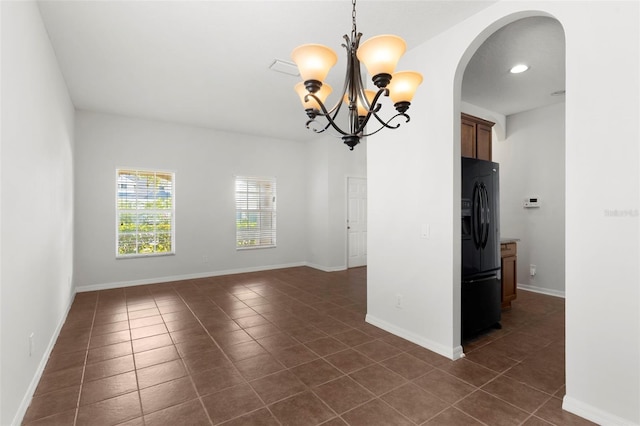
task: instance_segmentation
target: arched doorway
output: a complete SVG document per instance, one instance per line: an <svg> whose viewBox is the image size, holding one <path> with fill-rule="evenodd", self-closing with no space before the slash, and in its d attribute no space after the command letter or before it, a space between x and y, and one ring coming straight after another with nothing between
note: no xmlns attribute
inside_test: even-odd
<svg viewBox="0 0 640 426"><path fill-rule="evenodd" d="M534 16L515 20L494 31L476 50L465 68L461 92L461 112L495 122L493 129L493 142L489 141L490 160L499 164L500 184L499 196L500 238L514 242L510 247L509 263L513 268L513 273L502 276L503 291L502 308L510 307L510 298L517 297L517 287L554 296L564 296L564 242L565 166L564 161L565 139L564 123L565 53L564 31L559 21L547 16ZM518 64L526 64L529 69L521 73L511 73L509 69ZM524 198L539 199L538 205L531 208L524 207ZM473 156L468 152L463 152L461 156Z"/></svg>
<svg viewBox="0 0 640 426"><path fill-rule="evenodd" d="M564 300L553 296L564 297L565 211L565 105L564 101L565 75L565 49L564 30L557 20L548 16L512 16L496 30L492 28L480 36L483 40L479 46L470 46L458 68L460 103L460 112L474 115L495 122L492 147L493 161L500 164L500 236L514 242L518 249L517 284L521 291L512 311L503 306L501 330L488 330L462 343L467 357L483 365L488 353L493 355L493 368L505 368L505 380L512 379L538 389L546 386L545 391L556 392L564 386ZM555 372L554 379L543 383L537 379L524 378L524 369L529 376L540 366L526 360L530 352L539 351L542 357L549 357L545 364ZM527 64L531 69L521 75L509 73L510 67L520 63ZM542 200L539 207L530 209L524 205L524 199L530 196Z"/></svg>

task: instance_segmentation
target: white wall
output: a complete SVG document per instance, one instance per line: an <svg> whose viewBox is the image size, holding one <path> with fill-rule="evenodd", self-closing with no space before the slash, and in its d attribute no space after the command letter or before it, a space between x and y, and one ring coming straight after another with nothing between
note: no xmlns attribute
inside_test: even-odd
<svg viewBox="0 0 640 426"><path fill-rule="evenodd" d="M307 246L306 215L307 209L306 180L306 147L303 143L276 140L166 123L79 111L76 115L76 242L76 256L75 269L77 285L82 289L95 288L215 274L288 265L298 265L306 262ZM175 171L176 223L175 255L146 258L115 259L115 169L132 168ZM235 218L234 175L277 176L277 248L237 251L235 247Z"/></svg>
<svg viewBox="0 0 640 426"><path fill-rule="evenodd" d="M507 121L507 138L493 142L493 159L500 164L500 190L501 236L519 238L518 247L517 272L518 283L521 287L554 295L564 295L565 291L565 102L508 116ZM541 208L523 208L523 199L531 196L538 196L541 201ZM529 267L533 263L536 267L536 275L531 278Z"/></svg>
<svg viewBox="0 0 640 426"><path fill-rule="evenodd" d="M350 151L341 139L329 136L323 136L309 143L308 154L308 195L309 223L313 225L309 227L308 261L310 265L323 270L341 270L347 268L346 243L346 224L347 204L346 177L366 177L366 161L367 141L365 140Z"/></svg>
<svg viewBox="0 0 640 426"><path fill-rule="evenodd" d="M307 194L308 222L313 225L308 227L308 259L310 264L322 270L322 265L329 265L329 258L330 254L328 249L330 236L328 232L329 226L329 211L330 207L327 202L329 195L329 167L328 169L329 159L327 141L324 137L320 137L319 140L310 143L308 148L309 158L313 158L313 161L309 161L308 166L309 177L307 183Z"/></svg>
<svg viewBox="0 0 640 426"><path fill-rule="evenodd" d="M617 3L599 2L578 3L579 12L572 15L568 7L561 8L567 43L566 160L566 324L567 395L563 406L605 424L640 424L640 267L639 217L637 213L640 206L640 98L640 30L640 3L634 1ZM605 212L618 209L635 211L635 216L609 217Z"/></svg>
<svg viewBox="0 0 640 426"><path fill-rule="evenodd" d="M1 134L2 147L1 168L2 209L1 214L1 327L2 345L0 379L2 393L0 424L7 425L22 418L55 338L64 319L73 294L72 281L73 237L73 181L72 164L74 140L73 129L74 111L36 4L32 2L1 2L2 19ZM33 353L29 356L29 336L34 333Z"/></svg>
<svg viewBox="0 0 640 426"><path fill-rule="evenodd" d="M541 14L555 17L564 27L566 38L566 302L566 391L564 406L571 411L602 424L640 424L638 405L640 398L640 271L637 264L640 253L638 215L614 217L604 215L607 210L637 211L640 191L639 121L639 2L519 2L501 1L408 52L402 61L403 68L414 68L426 76L411 107L412 122L395 132L381 132L368 144L369 216L368 320L434 350L455 357L459 355L460 281L459 180L460 88L463 71L475 50L493 31L517 19ZM431 239L419 239L420 223L431 224ZM398 292L407 302L402 310L393 307Z"/></svg>
<svg viewBox="0 0 640 426"><path fill-rule="evenodd" d="M365 151L349 152L339 139L323 137L311 143L277 140L195 127L82 111L76 112L76 235L75 275L78 288L84 290L278 267L308 264L324 270L344 269L346 265L344 218L346 213L345 175L364 173ZM175 171L176 205L176 255L149 258L115 259L115 169L134 168ZM277 176L277 248L236 251L235 246L235 216L234 175ZM203 255L210 259L205 264Z"/></svg>

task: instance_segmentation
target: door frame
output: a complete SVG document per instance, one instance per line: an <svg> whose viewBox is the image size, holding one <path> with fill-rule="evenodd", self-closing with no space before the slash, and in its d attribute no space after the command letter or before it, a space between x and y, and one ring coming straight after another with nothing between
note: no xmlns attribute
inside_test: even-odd
<svg viewBox="0 0 640 426"><path fill-rule="evenodd" d="M345 193L344 197L345 201L344 231L344 243L345 265L345 269L350 269L349 264L349 225L349 179L363 179L367 184L367 190L368 188L368 180L366 176L349 175L345 175ZM366 207L368 212L368 195ZM362 266L367 266L368 261Z"/></svg>

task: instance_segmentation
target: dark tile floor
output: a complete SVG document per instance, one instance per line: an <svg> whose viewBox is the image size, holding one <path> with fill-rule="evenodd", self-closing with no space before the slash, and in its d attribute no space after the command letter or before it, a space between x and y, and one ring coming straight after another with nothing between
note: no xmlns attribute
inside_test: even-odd
<svg viewBox="0 0 640 426"><path fill-rule="evenodd" d="M502 328L465 344L466 358L454 362L366 323L366 267L331 274L303 267L273 271L225 276L77 294L24 420L25 425L320 425L534 425L576 425L589 423L560 409L564 390L564 300L521 291L511 310L503 314Z"/></svg>

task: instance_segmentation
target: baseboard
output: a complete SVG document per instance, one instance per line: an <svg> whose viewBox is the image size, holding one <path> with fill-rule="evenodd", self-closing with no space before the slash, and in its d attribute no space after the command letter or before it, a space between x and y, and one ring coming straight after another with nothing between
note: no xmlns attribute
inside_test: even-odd
<svg viewBox="0 0 640 426"><path fill-rule="evenodd" d="M279 269L304 266L312 267L318 269L306 262L299 262L289 264L271 265L243 268L204 272L200 273L177 275L151 278L138 280L104 283L80 286L76 287L76 292L84 292L104 290L142 285L162 283L185 280L205 278L226 275L230 275Z"/></svg>
<svg viewBox="0 0 640 426"><path fill-rule="evenodd" d="M542 287L527 285L518 283L517 286L518 290L522 290L527 291L543 294L556 297L565 298L565 292L557 290L549 289Z"/></svg>
<svg viewBox="0 0 640 426"><path fill-rule="evenodd" d="M400 328L385 321L377 318L367 313L365 320L366 322L407 340L450 359L455 360L464 357L463 349L461 345L451 348L417 335L404 329Z"/></svg>
<svg viewBox="0 0 640 426"><path fill-rule="evenodd" d="M33 377L31 382L27 389L20 405L11 424L13 426L17 426L21 424L37 388L52 351L59 336L61 330L67 318L75 297L75 292L72 292L67 306L66 311L60 320L43 354L43 356Z"/></svg>
<svg viewBox="0 0 640 426"><path fill-rule="evenodd" d="M325 272L336 272L345 270L348 268L344 265L332 267L328 267L320 265L314 263L306 262L306 266Z"/></svg>
<svg viewBox="0 0 640 426"><path fill-rule="evenodd" d="M634 423L630 420L621 418L617 416L599 409L575 399L565 394L563 401L562 408L567 411L591 421L597 424L612 426L640 426L640 423Z"/></svg>

